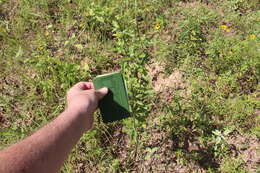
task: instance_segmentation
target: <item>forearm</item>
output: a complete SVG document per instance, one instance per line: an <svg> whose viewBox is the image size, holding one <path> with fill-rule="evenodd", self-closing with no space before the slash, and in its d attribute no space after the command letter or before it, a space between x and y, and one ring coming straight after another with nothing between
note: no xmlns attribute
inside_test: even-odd
<svg viewBox="0 0 260 173"><path fill-rule="evenodd" d="M72 110L67 110L61 114L53 121L36 132L31 136L25 139L20 142L9 147L4 150L0 151L0 172L57 172L65 159L70 150L76 143L84 132L86 130L91 127L87 123L85 117Z"/></svg>

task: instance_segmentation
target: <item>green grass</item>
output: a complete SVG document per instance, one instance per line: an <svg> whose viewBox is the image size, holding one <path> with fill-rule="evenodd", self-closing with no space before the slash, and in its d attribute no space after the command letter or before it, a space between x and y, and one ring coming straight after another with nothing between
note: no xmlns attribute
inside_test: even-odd
<svg viewBox="0 0 260 173"><path fill-rule="evenodd" d="M86 133L71 153L63 167L61 172L182 172L253 172L257 170L256 161L246 162L242 159L244 152L239 150L241 143L235 144L235 149L230 143L230 139L238 134L259 139L260 77L259 26L259 2L255 0L197 0L127 1L113 0L107 1L71 0L41 0L37 1L27 0L0 0L0 139L0 148L3 148L23 138L44 125L64 109L66 91L78 81L90 81L97 75L118 70L124 73L129 89L130 102L134 116L125 120L106 125L96 120L94 129ZM160 91L155 91L154 84L160 85L159 80L148 71L156 63L161 65L160 74L164 75L165 81L176 70L183 74L180 83L187 83L181 88L169 86ZM260 152L256 149L250 152ZM234 156L234 152L241 153Z"/></svg>

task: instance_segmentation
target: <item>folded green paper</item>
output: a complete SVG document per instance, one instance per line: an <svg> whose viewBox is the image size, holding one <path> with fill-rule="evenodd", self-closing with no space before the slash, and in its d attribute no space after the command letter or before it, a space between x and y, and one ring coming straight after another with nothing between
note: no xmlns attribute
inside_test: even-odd
<svg viewBox="0 0 260 173"><path fill-rule="evenodd" d="M99 89L105 87L107 87L109 90L108 94L99 102L99 106L103 121L105 123L111 122L123 119L130 116L130 107L128 101L127 89L123 76L121 72L114 72L116 73L111 73L97 76L93 81L95 89Z"/></svg>

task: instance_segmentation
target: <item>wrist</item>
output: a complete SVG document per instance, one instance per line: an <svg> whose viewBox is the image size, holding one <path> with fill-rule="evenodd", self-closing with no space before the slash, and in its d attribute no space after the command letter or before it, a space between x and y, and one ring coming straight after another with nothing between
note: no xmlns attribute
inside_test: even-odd
<svg viewBox="0 0 260 173"><path fill-rule="evenodd" d="M68 116L79 117L83 117L81 116L85 113L84 112L77 108L75 107L69 106L63 111L67 113L65 114L68 114Z"/></svg>
<svg viewBox="0 0 260 173"><path fill-rule="evenodd" d="M72 103L68 104L67 109L66 107L66 111L67 111L71 113L75 116L83 116L87 114L89 109L89 104L88 102L83 104L79 103L81 102L77 103L73 102L75 103Z"/></svg>
<svg viewBox="0 0 260 173"><path fill-rule="evenodd" d="M66 115L67 116L71 117L74 121L76 121L78 125L82 127L84 130L85 131L86 131L92 128L93 120L93 115L89 113L88 108L89 107L82 108L76 107L72 107L70 106L66 108L64 112Z"/></svg>

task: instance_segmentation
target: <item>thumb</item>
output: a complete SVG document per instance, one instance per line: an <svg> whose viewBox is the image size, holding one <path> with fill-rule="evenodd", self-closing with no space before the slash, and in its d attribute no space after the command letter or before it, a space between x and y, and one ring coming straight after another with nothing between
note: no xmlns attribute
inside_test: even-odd
<svg viewBox="0 0 260 173"><path fill-rule="evenodd" d="M100 89L95 91L95 95L97 96L98 100L102 99L108 92L108 88L102 88Z"/></svg>

